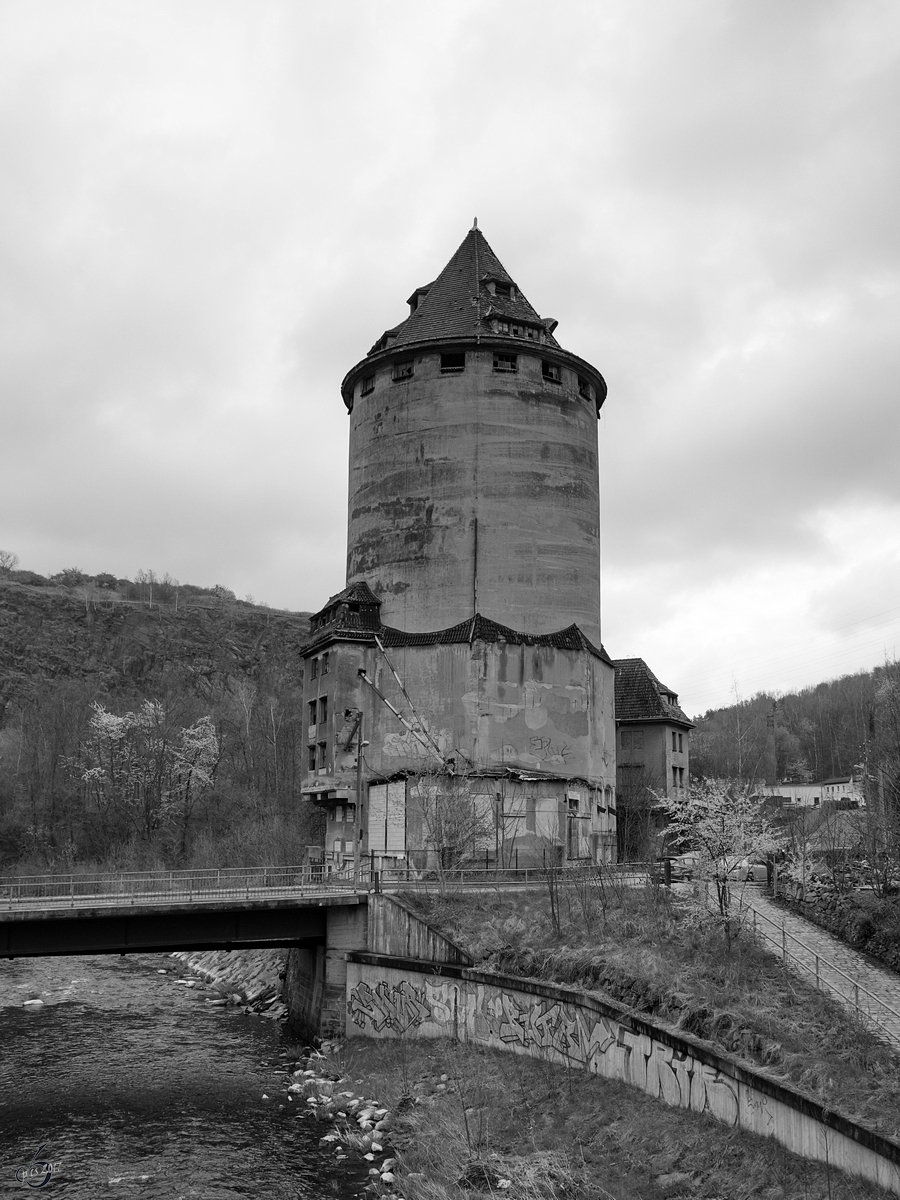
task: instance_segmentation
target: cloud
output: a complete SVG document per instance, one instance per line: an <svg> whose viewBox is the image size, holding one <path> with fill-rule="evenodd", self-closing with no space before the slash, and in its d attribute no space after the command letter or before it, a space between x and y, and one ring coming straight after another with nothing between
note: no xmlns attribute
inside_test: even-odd
<svg viewBox="0 0 900 1200"><path fill-rule="evenodd" d="M611 388L600 426L603 507L604 637L615 653L640 653L697 707L728 696L728 672L751 679L803 677L796 650L805 627L818 635L805 660L824 669L858 646L840 627L858 574L872 579L874 612L890 608L895 540L884 515L895 514L900 236L896 220L899 12L878 0L724 3L714 0L574 2L553 16L528 0L509 13L469 1L441 9L405 1L331 8L203 0L126 8L110 0L11 2L0 12L0 149L5 165L0 204L0 538L30 567L48 572L69 564L124 574L146 566L195 582L219 582L279 605L313 609L343 584L348 435L339 382L383 330L404 317L406 295L440 271L476 216L494 248L540 313L558 318L561 344L599 366ZM885 551L857 561L852 541L877 525Z"/></svg>

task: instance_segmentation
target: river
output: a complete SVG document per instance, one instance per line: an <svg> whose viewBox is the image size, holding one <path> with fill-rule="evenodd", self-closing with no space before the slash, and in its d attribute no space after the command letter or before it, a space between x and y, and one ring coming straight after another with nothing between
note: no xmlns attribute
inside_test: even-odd
<svg viewBox="0 0 900 1200"><path fill-rule="evenodd" d="M188 987L177 981L191 979L174 959L163 956L20 959L0 964L0 1197L64 1194L69 1200L140 1197L144 1200L229 1200L240 1196L278 1200L348 1200L362 1192L369 1164L353 1153L341 1163L317 1145L325 1129L297 1116L301 1105L287 1099L290 1066L280 1023L209 1005L205 986Z"/></svg>

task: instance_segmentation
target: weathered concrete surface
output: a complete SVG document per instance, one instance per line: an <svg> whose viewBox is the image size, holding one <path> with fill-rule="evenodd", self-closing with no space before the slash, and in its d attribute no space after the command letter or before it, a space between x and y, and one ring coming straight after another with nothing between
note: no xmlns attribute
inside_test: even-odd
<svg viewBox="0 0 900 1200"><path fill-rule="evenodd" d="M412 633L449 627L479 611L491 619L523 631L546 634L576 622L591 641L600 644L599 479L596 405L578 392L577 360L561 351L508 340L500 348L518 355L517 374L495 374L491 346L467 347L465 372L442 376L439 351L416 354L413 378L394 382L389 360L374 371L374 390L356 400L351 414L347 583L365 580L382 599L382 621ZM542 378L542 360L549 356L563 363L561 384L549 384Z"/></svg>
<svg viewBox="0 0 900 1200"><path fill-rule="evenodd" d="M669 1105L707 1114L730 1126L775 1139L792 1152L868 1180L900 1196L900 1145L829 1110L790 1088L745 1067L688 1036L665 1029L599 998L553 985L493 975L447 964L435 970L420 961L357 953L348 962L346 1014L347 1036L454 1038L574 1067L633 1085Z"/></svg>
<svg viewBox="0 0 900 1200"><path fill-rule="evenodd" d="M420 717L445 756L458 751L480 766L506 766L581 778L600 786L615 787L614 668L591 652L540 645L475 643L390 647L389 655L408 692L421 706ZM317 782L343 788L351 799L355 787L356 743L341 747L338 737L347 707L366 711L367 775L392 775L403 770L433 769L438 759L423 741L404 728L385 705L372 702L372 693L358 676L362 668L391 702L403 712L409 707L379 650L371 645L345 643L332 655L329 675L315 679L315 698L329 697L329 727L311 727L310 736L327 738L335 753L327 773L309 778L303 788ZM313 698L312 682L306 696Z"/></svg>
<svg viewBox="0 0 900 1200"><path fill-rule="evenodd" d="M461 965L472 966L473 959L467 952L420 918L399 899L381 894L372 894L369 899L368 950L372 953Z"/></svg>

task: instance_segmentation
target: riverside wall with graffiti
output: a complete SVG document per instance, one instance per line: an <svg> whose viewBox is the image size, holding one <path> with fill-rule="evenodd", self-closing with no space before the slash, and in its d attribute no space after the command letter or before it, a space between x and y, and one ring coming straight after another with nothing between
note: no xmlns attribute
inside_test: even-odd
<svg viewBox="0 0 900 1200"><path fill-rule="evenodd" d="M869 1180L900 1197L900 1145L823 1108L817 1103L690 1038L656 1026L598 998L569 989L483 973L474 969L364 953L348 955L346 1034L384 1038L453 1038L557 1063L630 1084L669 1105L706 1114L727 1125L773 1138L795 1153Z"/></svg>

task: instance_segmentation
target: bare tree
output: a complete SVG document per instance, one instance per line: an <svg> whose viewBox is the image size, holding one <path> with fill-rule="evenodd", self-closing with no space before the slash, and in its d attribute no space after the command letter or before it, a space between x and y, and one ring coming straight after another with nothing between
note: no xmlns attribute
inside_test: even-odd
<svg viewBox="0 0 900 1200"><path fill-rule="evenodd" d="M8 576L17 566L19 561L18 556L15 552L0 549L0 576Z"/></svg>
<svg viewBox="0 0 900 1200"><path fill-rule="evenodd" d="M481 849L493 846L495 841L495 820L493 797L476 790L471 777L438 767L431 771L425 771L408 780L408 793L413 827L418 825L422 834L423 849L429 851L429 859L437 874L442 890L447 881Z"/></svg>

